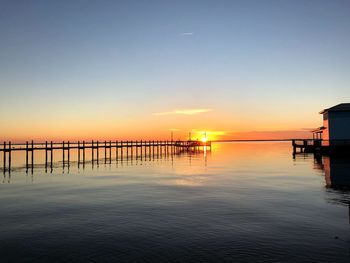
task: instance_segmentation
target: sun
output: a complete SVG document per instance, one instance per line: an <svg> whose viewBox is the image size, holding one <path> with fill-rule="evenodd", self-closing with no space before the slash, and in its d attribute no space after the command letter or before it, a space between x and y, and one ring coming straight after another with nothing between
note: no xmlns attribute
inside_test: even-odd
<svg viewBox="0 0 350 263"><path fill-rule="evenodd" d="M204 144L205 143L207 142L207 137L202 137L201 140Z"/></svg>

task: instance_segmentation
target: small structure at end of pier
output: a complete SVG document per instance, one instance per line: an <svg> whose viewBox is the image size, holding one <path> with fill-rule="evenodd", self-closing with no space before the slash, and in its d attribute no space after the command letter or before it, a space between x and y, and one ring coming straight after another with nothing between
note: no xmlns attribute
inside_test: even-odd
<svg viewBox="0 0 350 263"><path fill-rule="evenodd" d="M350 141L350 103L342 103L327 109L325 109L320 112L323 116L323 125L320 130L315 132L321 132L322 145L326 146L334 144L338 144L342 141Z"/></svg>
<svg viewBox="0 0 350 263"><path fill-rule="evenodd" d="M298 148L300 151L298 152L308 152L333 153L350 153L350 103L342 103L318 112L323 115L323 126L320 127L312 131L313 135L313 139L303 140L293 140L293 152L296 153Z"/></svg>

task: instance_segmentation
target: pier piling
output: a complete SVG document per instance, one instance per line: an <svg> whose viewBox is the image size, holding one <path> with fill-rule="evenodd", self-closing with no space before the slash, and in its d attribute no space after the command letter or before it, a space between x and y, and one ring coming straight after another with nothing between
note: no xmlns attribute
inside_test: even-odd
<svg viewBox="0 0 350 263"><path fill-rule="evenodd" d="M3 171L5 174L6 170L6 142L4 142L3 145L3 150L4 148L3 155Z"/></svg>

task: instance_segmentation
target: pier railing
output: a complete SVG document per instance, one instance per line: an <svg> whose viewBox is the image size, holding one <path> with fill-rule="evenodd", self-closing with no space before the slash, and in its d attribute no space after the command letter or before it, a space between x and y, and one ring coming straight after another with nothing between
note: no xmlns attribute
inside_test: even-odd
<svg viewBox="0 0 350 263"><path fill-rule="evenodd" d="M149 140L140 140L130 141L126 140L118 141L119 140L113 141L93 141L69 141L55 142L51 141L41 142L28 141L25 143L19 143L3 142L0 146L0 151L23 151L29 149L41 150L45 150L46 148L59 149L67 148L71 149L86 148L103 148L116 147L120 148L129 147L140 147L161 146L191 147L211 146L211 141L204 142L192 140L184 141L179 140L173 141Z"/></svg>

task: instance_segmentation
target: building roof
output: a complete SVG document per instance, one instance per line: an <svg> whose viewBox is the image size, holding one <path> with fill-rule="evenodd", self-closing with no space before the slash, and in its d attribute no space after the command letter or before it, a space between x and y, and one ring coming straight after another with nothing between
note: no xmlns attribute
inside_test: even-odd
<svg viewBox="0 0 350 263"><path fill-rule="evenodd" d="M339 104L335 106L331 107L327 109L322 110L320 113L321 114L323 114L327 112L337 112L350 111L350 103L342 103L340 104Z"/></svg>
<svg viewBox="0 0 350 263"><path fill-rule="evenodd" d="M322 126L318 128L311 131L313 133L322 133L324 129L325 131L326 127Z"/></svg>

